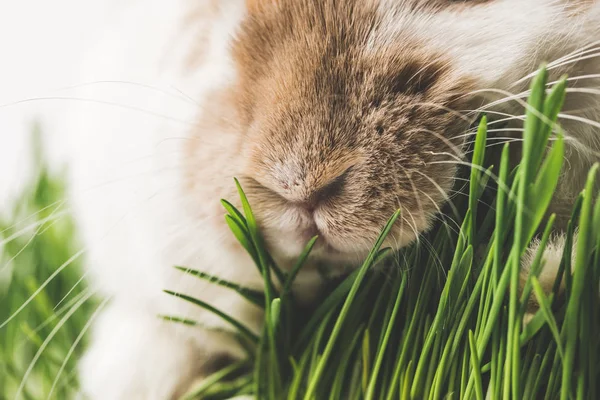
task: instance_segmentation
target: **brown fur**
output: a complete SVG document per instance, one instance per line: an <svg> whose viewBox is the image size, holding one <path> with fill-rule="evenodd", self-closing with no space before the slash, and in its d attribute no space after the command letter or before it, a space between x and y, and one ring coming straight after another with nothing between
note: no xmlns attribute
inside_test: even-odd
<svg viewBox="0 0 600 400"><path fill-rule="evenodd" d="M247 191L268 239L280 236L282 231L275 229L282 214L300 204L309 210L297 210L298 229L320 234L333 249L361 256L375 238L388 217L398 208L403 209L403 221L394 232L393 239L403 244L416 238L414 232L425 229L453 183L456 165L442 162L452 160L451 155L462 142L453 138L464 130L469 124L448 110L469 107L462 95L471 88L469 77L461 77L443 55L431 50L413 38L385 48L370 48L369 39L381 24L374 2L361 0L325 0L317 2L271 2L254 8L243 24L233 49L240 79L209 113L212 122L227 109L226 118L211 127L228 125L226 131L238 131L238 142L243 144L237 153L244 156L244 166L238 173ZM190 168L192 182L203 182L201 169ZM317 213L321 222L315 226L312 212ZM428 177L434 180L441 190Z"/></svg>

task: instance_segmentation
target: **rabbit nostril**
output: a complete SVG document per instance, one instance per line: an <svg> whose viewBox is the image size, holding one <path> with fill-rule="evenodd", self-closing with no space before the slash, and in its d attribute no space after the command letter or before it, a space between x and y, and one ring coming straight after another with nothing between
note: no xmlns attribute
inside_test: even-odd
<svg viewBox="0 0 600 400"><path fill-rule="evenodd" d="M348 168L344 173L338 176L325 185L314 191L303 200L294 202L297 206L312 214L318 206L341 194L346 183L347 176L350 170Z"/></svg>
<svg viewBox="0 0 600 400"><path fill-rule="evenodd" d="M313 213L315 209L317 204L310 200L306 200L308 201L304 201L294 202L293 204L298 207L304 210L310 214L312 214Z"/></svg>
<svg viewBox="0 0 600 400"><path fill-rule="evenodd" d="M326 201L341 194L347 182L348 176L352 169L352 167L350 167L341 174L336 177L324 186L317 190L311 197L314 198L313 202L317 203L321 202Z"/></svg>
<svg viewBox="0 0 600 400"><path fill-rule="evenodd" d="M293 179L285 180L283 179L279 182L281 190L275 192L289 203L310 213L313 213L317 207L327 202L336 197L340 196L344 190L350 173L353 169L349 167L342 174L338 174L323 185L318 186L309 184L304 180Z"/></svg>

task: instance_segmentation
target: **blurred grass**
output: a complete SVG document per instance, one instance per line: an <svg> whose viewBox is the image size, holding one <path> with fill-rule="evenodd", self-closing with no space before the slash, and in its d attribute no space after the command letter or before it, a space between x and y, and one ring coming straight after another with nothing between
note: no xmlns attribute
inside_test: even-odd
<svg viewBox="0 0 600 400"><path fill-rule="evenodd" d="M4 213L0 220L0 325L5 325L0 328L0 399L45 399L52 392L52 399L70 399L76 394L77 382L75 370L77 360L85 344L85 338L73 348L94 307L93 299L85 301L89 296L82 274L79 258L74 260L44 286L44 282L81 249L76 239L74 223L64 208L66 189L62 174L52 174L47 167L40 143L40 132L37 127L34 131L34 169L38 175L25 188L11 208L0 210ZM33 365L32 360L43 347L46 347ZM26 302L39 290L30 302ZM6 323L14 313L14 318Z"/></svg>

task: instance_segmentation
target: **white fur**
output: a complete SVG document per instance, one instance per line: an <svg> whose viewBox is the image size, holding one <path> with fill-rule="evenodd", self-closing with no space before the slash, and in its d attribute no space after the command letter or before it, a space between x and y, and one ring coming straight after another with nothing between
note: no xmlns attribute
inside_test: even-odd
<svg viewBox="0 0 600 400"><path fill-rule="evenodd" d="M134 2L87 60L88 69L82 82L114 80L148 84L161 90L119 83L98 83L82 87L76 95L94 102L80 102L68 112L74 123L69 129L73 204L85 243L92 281L103 296L112 296L112 302L92 331L92 344L81 364L82 388L85 395L95 399L167 399L192 380L209 357L205 348L236 354L240 351L226 337L216 337L202 331L159 321L158 314L191 318L206 324L220 324L219 320L163 293L163 289L178 291L208 300L217 307L230 311L256 330L256 310L235 311L247 307L244 300L174 270L175 265L198 268L247 285L259 286L260 280L248 258L224 251L220 246L220 238L203 229L202 221L193 220L182 211L179 169L182 155L179 148L206 98L205 91L230 79L231 69L227 45L243 12L242 1L229 0L211 35L210 63L200 68L192 75L182 73L183 60L196 34L193 28L183 31L181 21L187 10L186 2L156 1ZM97 103L98 101L123 105L128 107Z"/></svg>
<svg viewBox="0 0 600 400"><path fill-rule="evenodd" d="M543 288L550 292L555 282L562 258L565 245L566 237L563 233L554 235L550 238L542 256L542 260L543 268L538 277L539 282ZM536 239L531 244L522 258L523 265L524 267L521 272L523 278L526 278L530 271L529 268L536 257L540 249L540 241ZM572 264L574 267L575 256L572 252ZM566 281L562 280L563 288ZM575 243L578 236L574 236ZM574 243L573 248L577 247Z"/></svg>

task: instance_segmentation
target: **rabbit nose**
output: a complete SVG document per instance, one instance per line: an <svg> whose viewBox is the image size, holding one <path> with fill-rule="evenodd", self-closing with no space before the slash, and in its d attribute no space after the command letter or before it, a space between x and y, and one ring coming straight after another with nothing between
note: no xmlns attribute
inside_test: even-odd
<svg viewBox="0 0 600 400"><path fill-rule="evenodd" d="M285 180L281 183L284 191L283 196L291 203L311 213L320 205L327 202L333 198L338 196L343 192L347 179L350 167L341 174L335 176L325 183L315 187L304 180Z"/></svg>
<svg viewBox="0 0 600 400"><path fill-rule="evenodd" d="M336 177L323 186L313 189L307 188L304 196L300 199L292 202L296 205L311 213L320 205L339 195L343 191L345 183L345 173Z"/></svg>

